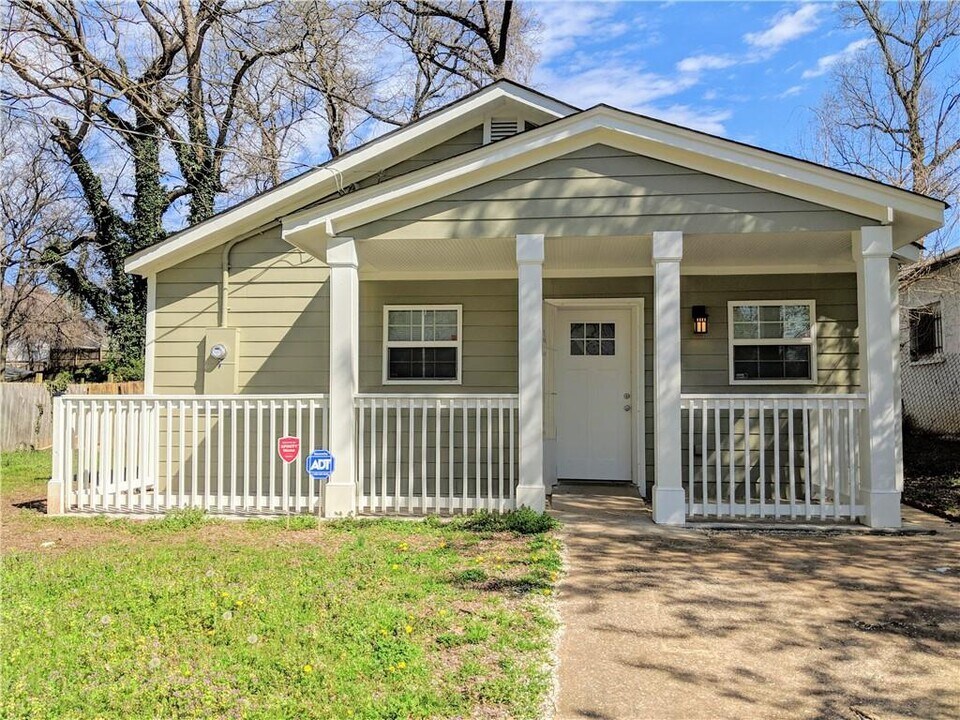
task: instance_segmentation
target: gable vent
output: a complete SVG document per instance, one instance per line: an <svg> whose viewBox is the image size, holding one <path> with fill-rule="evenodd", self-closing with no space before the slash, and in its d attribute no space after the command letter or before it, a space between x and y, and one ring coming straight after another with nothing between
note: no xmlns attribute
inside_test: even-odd
<svg viewBox="0 0 960 720"><path fill-rule="evenodd" d="M518 133L522 130L521 120L517 118L491 118L489 121L489 142L495 142L512 136Z"/></svg>

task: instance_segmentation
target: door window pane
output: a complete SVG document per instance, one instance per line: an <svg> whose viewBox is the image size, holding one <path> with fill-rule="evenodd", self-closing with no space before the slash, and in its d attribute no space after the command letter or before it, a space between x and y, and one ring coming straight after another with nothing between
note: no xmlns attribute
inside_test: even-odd
<svg viewBox="0 0 960 720"><path fill-rule="evenodd" d="M614 356L616 351L616 327L615 323L600 322L570 323L570 355L575 356Z"/></svg>

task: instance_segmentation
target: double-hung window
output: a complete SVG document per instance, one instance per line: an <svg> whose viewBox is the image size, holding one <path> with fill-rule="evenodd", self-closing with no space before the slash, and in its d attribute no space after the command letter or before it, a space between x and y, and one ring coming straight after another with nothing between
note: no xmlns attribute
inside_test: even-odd
<svg viewBox="0 0 960 720"><path fill-rule="evenodd" d="M797 384L810 383L816 381L816 314L814 300L797 301L737 301L729 303L729 356L731 384Z"/></svg>
<svg viewBox="0 0 960 720"><path fill-rule="evenodd" d="M462 305L384 305L383 384L459 384L461 380L461 358Z"/></svg>

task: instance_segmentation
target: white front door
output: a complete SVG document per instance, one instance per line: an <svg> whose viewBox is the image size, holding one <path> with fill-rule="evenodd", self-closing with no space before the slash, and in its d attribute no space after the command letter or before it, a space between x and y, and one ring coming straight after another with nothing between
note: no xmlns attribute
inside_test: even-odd
<svg viewBox="0 0 960 720"><path fill-rule="evenodd" d="M630 309L597 308L563 309L558 312L556 331L556 379L557 475L559 479L618 481L631 481L631 441L634 400L631 396L632 323Z"/></svg>

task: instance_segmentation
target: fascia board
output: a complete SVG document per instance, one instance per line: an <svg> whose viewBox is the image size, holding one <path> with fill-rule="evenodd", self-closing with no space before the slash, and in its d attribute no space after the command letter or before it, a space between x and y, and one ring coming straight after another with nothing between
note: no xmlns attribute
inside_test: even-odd
<svg viewBox="0 0 960 720"><path fill-rule="evenodd" d="M739 166L756 170L771 178L782 177L786 180L826 190L825 199L830 193L861 199L878 210L867 216L882 222L891 222L889 208L921 217L933 222L942 223L944 202L827 168L737 143L622 113L611 108L604 108L611 128L646 138L667 147L673 147L722 162L734 167ZM813 201L834 208L834 203L824 200Z"/></svg>

